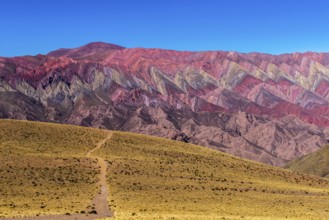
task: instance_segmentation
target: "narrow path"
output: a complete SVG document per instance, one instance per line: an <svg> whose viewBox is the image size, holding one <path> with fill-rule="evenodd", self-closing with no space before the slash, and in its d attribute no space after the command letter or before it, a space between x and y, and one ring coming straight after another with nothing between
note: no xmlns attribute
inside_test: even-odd
<svg viewBox="0 0 329 220"><path fill-rule="evenodd" d="M107 200L109 194L108 187L106 182L107 166L106 162L103 158L90 155L95 151L102 147L105 142L112 138L112 132L109 131L107 137L97 143L96 147L87 152L85 156L90 158L97 159L98 163L100 167L100 179L98 183L100 186L100 192L96 194L92 202L92 206L93 204L97 213L98 214L90 214L82 215L84 214L61 215L56 215L36 216L26 217L8 218L4 218L4 220L16 220L20 219L29 220L54 220L52 219L61 220L92 220L100 218L112 217L113 215L109 208L109 204Z"/></svg>
<svg viewBox="0 0 329 220"><path fill-rule="evenodd" d="M92 153L101 147L107 140L111 139L112 135L112 132L109 131L109 132L106 138L105 138L99 142L97 143L96 147L92 149L85 154L86 157L90 157L91 153Z"/></svg>
<svg viewBox="0 0 329 220"><path fill-rule="evenodd" d="M100 178L99 183L100 187L100 191L95 197L93 200L93 204L97 213L98 217L111 217L112 213L109 209L109 204L107 200L109 193L107 183L106 184L107 165L104 159L100 157L95 156L91 156L91 154L102 146L107 140L111 139L112 135L112 132L110 132L107 137L98 143L95 148L92 149L86 153L86 157L93 158L97 159L98 162L100 167Z"/></svg>

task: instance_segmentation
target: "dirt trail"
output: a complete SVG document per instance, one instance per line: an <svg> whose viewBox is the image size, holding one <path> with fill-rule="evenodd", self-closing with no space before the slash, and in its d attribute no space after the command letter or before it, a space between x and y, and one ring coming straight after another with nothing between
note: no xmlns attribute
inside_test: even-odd
<svg viewBox="0 0 329 220"><path fill-rule="evenodd" d="M108 187L106 182L107 166L106 162L103 158L91 155L93 152L102 147L103 144L112 137L112 132L109 132L106 138L97 143L96 147L92 149L85 154L86 157L97 159L100 167L100 179L98 183L100 186L100 192L96 194L92 202L92 206L93 204L97 213L98 214L90 214L82 215L84 214L61 215L56 215L38 216L10 218L4 218L4 220L16 220L20 219L29 220L54 220L52 219L61 220L92 220L100 218L112 217L113 213L109 209L109 204L107 198L109 194Z"/></svg>
<svg viewBox="0 0 329 220"><path fill-rule="evenodd" d="M99 142L97 143L96 147L92 149L85 154L87 156L85 157L90 157L91 153L92 153L101 147L107 140L111 139L112 135L112 132L109 132L106 138L105 138Z"/></svg>
<svg viewBox="0 0 329 220"><path fill-rule="evenodd" d="M98 162L100 167L100 178L99 183L100 187L100 191L95 197L93 201L94 206L98 216L105 217L111 217L112 215L111 211L109 209L109 205L107 200L109 193L107 183L106 184L107 165L104 159L100 157L95 156L91 156L91 154L102 146L108 140L112 137L112 132L110 132L107 137L98 143L95 148L92 149L86 153L87 158L88 157L97 159Z"/></svg>

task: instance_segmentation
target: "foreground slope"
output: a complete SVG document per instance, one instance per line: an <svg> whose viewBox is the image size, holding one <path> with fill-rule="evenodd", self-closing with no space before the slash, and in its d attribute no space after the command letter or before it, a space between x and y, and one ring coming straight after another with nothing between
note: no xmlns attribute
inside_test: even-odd
<svg viewBox="0 0 329 220"><path fill-rule="evenodd" d="M303 157L297 159L288 163L286 167L294 171L310 174L322 177L329 177L329 146L327 145L319 150Z"/></svg>
<svg viewBox="0 0 329 220"><path fill-rule="evenodd" d="M254 53L247 54L221 51L195 52L184 52L158 49L124 48L116 45L97 42L73 49L61 49L45 55L4 58L0 58L0 118L11 118L62 123L141 133L174 139L205 146L246 158L278 166L284 165L289 161L317 150L329 140L329 129L324 129L329 123L329 53L300 53L277 55Z"/></svg>
<svg viewBox="0 0 329 220"><path fill-rule="evenodd" d="M160 138L114 131L109 139L109 131L55 124L39 123L23 121L0 120L0 177L0 217L35 215L53 215L55 220L57 214L84 212L91 210L92 200L97 192L100 170L104 171L104 166L98 164L99 160L103 160L107 167L107 174L106 178L109 194L108 200L110 208L114 213L116 219L126 219L130 217L145 219L178 218L183 219L224 217L229 219L234 218L278 219L282 218L313 219L329 219L329 180L297 173L246 160L194 145ZM85 157L89 153L94 157Z"/></svg>
<svg viewBox="0 0 329 220"><path fill-rule="evenodd" d="M86 157L85 153L94 148L98 142L106 137L106 132L100 130L54 124L38 123L23 121L0 120L0 217L48 215L83 213L91 212L94 207L91 201L98 192L98 184L100 171L98 167L97 160L93 158Z"/></svg>
<svg viewBox="0 0 329 220"><path fill-rule="evenodd" d="M167 218L201 218L210 217L243 218L274 219L278 218L319 219L329 218L328 200L329 196L329 180L292 172L228 155L223 153L192 145L154 137L147 137L143 135L118 132L114 132L110 141L97 151L97 155L106 158L109 164L108 177L108 182L110 186L110 194L111 206L115 211L118 218L138 217L142 219Z"/></svg>

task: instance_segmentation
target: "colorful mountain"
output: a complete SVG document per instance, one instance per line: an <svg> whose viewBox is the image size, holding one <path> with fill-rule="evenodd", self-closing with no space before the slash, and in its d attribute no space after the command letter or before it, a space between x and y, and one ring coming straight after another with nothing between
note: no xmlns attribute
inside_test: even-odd
<svg viewBox="0 0 329 220"><path fill-rule="evenodd" d="M0 58L0 117L56 122L143 133L194 143L230 153L239 156L274 165L281 166L291 160L317 150L327 142L329 134L327 127L329 123L329 53L299 53L278 55L217 51L195 52L184 52L168 50L135 48L130 49L107 43L97 42L73 49L60 49L44 55L4 58Z"/></svg>

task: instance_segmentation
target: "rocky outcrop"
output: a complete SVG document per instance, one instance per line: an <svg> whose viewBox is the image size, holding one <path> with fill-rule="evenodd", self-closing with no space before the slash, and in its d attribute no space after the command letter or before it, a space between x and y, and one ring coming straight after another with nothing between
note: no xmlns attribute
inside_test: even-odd
<svg viewBox="0 0 329 220"><path fill-rule="evenodd" d="M110 129L130 131L155 135L198 144L257 161L280 166L290 160L316 150L327 142L328 133L325 127L329 125L329 54L323 53L286 54L277 56L257 53L244 54L233 52L183 52L155 49L128 49L115 45L98 42L74 49L61 49L45 55L5 58L0 58L0 117L59 122Z"/></svg>

